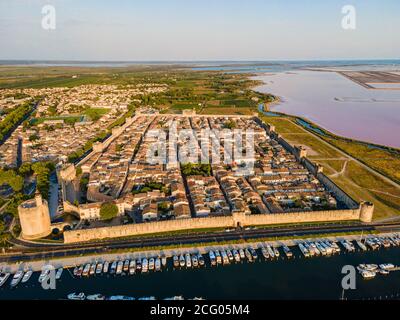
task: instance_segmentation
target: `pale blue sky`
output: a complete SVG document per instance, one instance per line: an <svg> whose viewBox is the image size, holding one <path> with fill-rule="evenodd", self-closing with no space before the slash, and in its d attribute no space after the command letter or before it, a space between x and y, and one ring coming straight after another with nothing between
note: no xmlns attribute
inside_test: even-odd
<svg viewBox="0 0 400 320"><path fill-rule="evenodd" d="M7 0L0 0L0 59L71 60L257 60L280 59L357 59L400 58L400 0L198 0ZM41 7L46 4L54 4L58 20L56 30L46 31L41 28ZM341 7L348 4L354 5L357 11L357 30L348 31L341 29Z"/></svg>

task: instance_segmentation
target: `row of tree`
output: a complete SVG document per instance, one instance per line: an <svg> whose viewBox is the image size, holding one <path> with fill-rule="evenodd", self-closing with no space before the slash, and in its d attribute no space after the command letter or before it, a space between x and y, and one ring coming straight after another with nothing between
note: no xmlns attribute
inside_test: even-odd
<svg viewBox="0 0 400 320"><path fill-rule="evenodd" d="M23 104L17 107L12 111L8 113L4 119L0 122L0 141L2 141L25 116L32 110L34 106L34 102L30 101Z"/></svg>

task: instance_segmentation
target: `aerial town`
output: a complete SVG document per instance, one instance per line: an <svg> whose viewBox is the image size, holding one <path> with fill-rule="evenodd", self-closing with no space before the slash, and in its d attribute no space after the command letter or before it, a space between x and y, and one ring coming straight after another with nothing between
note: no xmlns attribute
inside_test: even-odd
<svg viewBox="0 0 400 320"><path fill-rule="evenodd" d="M86 143L97 137L99 133L109 127L122 115L128 111L128 106L137 96L165 91L166 87L162 85L144 85L127 86L122 89L115 85L85 85L72 88L25 89L21 90L8 89L0 91L0 110L10 110L15 106L35 97L43 97L38 104L33 118L25 125L20 125L0 148L0 167L6 167L15 168L21 162L33 162L50 160L56 162L67 162L71 153L84 147Z"/></svg>

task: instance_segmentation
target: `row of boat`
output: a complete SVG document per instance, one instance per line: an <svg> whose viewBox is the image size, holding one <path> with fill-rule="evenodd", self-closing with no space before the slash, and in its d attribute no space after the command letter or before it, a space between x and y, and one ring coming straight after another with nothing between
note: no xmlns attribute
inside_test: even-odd
<svg viewBox="0 0 400 320"><path fill-rule="evenodd" d="M327 256L342 252L341 246L347 252L352 252L356 251L356 246L363 251L400 246L400 235L394 234L386 237L372 236L363 239L352 241L347 240L335 241L327 240L299 241L297 245L301 252L306 257L321 256ZM156 257L138 259L98 262L83 264L74 268L73 273L76 277L97 275L110 273L118 275L125 274L146 273L150 271L160 272L167 264L167 257L163 255ZM258 259L257 249L250 247L240 249L212 250L207 253L212 267L221 264L225 265L236 262L247 261L252 262ZM203 267L207 262L201 253L187 253L173 256L173 266L176 268L182 268ZM33 274L33 270L19 270L13 275L8 272L0 272L0 287L4 285L10 277L11 279L10 286L15 287L20 283L27 283ZM282 252L277 247L267 244L259 248L263 257L267 260L275 259L280 257L282 253L288 258L293 257L293 253L289 247L285 245L280 246ZM51 271L54 270L56 280L60 279L63 272L63 267L56 270L51 266L47 266L43 268L38 280L41 282L48 277ZM370 270L364 270L364 275L368 277L372 275Z"/></svg>
<svg viewBox="0 0 400 320"><path fill-rule="evenodd" d="M23 283L27 283L33 274L33 271L30 269L26 271L20 270L19 270L13 275L11 279L10 286L11 288L15 287L20 283L25 284ZM49 266L48 266L44 268L39 277L39 282L43 282L43 280L47 278L52 270L54 270L55 274L55 279L58 280L61 278L63 272L63 268L60 268L56 270L55 271L53 267ZM7 281L11 276L11 273L7 272L0 272L0 287L2 287Z"/></svg>
<svg viewBox="0 0 400 320"><path fill-rule="evenodd" d="M378 273L383 275L387 275L392 271L398 270L399 268L394 265L390 263L385 263L387 264L379 264L381 265L373 264L361 264L357 266L357 269L361 275L364 279L371 279L375 278Z"/></svg>
<svg viewBox="0 0 400 320"><path fill-rule="evenodd" d="M99 262L89 263L75 267L73 271L74 276L79 277L83 276L85 277L94 275L107 274L107 273L119 275L126 274L132 275L136 273L146 273L150 271L154 271L158 272L162 270L167 264L167 259L164 255L160 257L156 257L139 259L129 259L110 262L107 261L103 262Z"/></svg>
<svg viewBox="0 0 400 320"><path fill-rule="evenodd" d="M141 297L136 299L133 297L128 296L118 295L107 297L101 294L98 294L86 295L82 292L80 293L71 293L66 297L70 300L104 300L116 301L120 300L131 301L135 300L144 301L151 301L158 300L153 296L145 297ZM169 297L162 300L169 300L178 301L185 300L183 296L175 296L173 297ZM200 297L196 297L192 299L190 300L204 300L204 299Z"/></svg>

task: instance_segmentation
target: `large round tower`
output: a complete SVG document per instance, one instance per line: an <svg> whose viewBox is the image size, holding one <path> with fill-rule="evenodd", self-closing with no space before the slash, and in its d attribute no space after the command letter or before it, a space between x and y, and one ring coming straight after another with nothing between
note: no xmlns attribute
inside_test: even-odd
<svg viewBox="0 0 400 320"><path fill-rule="evenodd" d="M42 199L42 197L38 192L34 199L23 202L18 208L19 217L22 231L22 237L25 239L30 240L42 238L48 236L51 232L51 224L49 210L47 201Z"/></svg>

